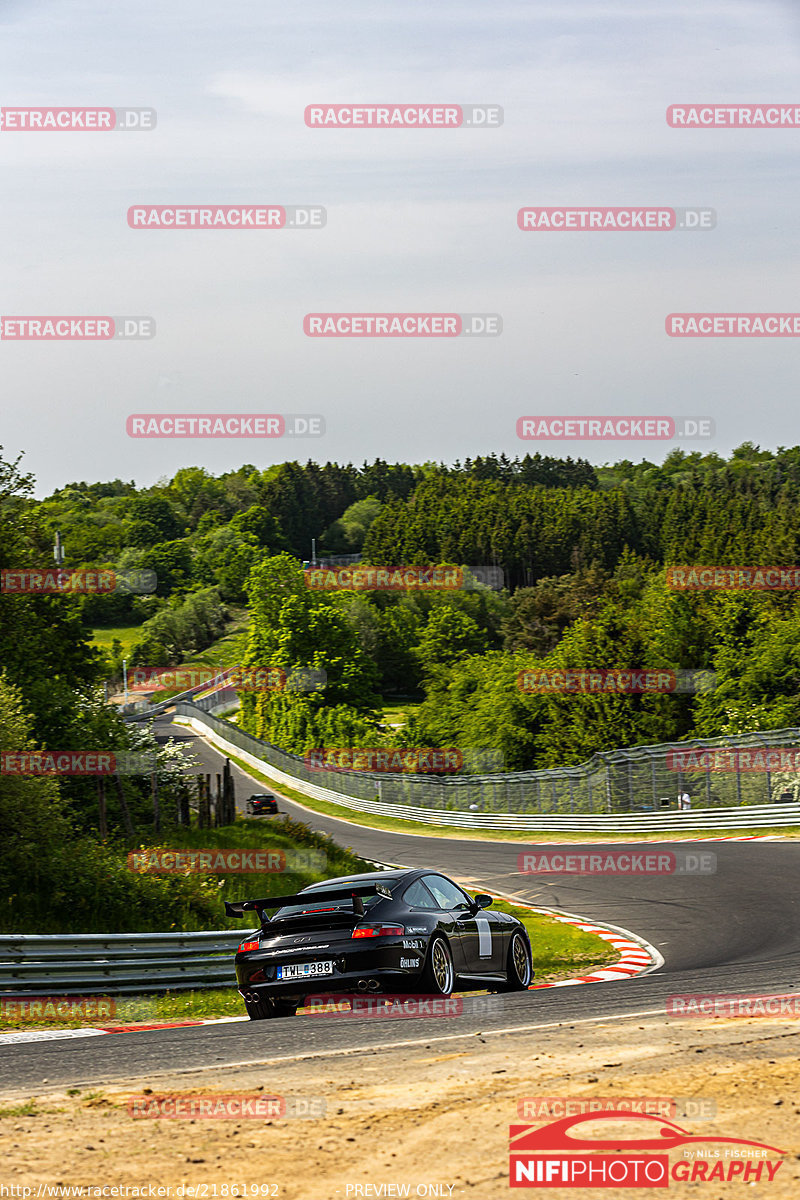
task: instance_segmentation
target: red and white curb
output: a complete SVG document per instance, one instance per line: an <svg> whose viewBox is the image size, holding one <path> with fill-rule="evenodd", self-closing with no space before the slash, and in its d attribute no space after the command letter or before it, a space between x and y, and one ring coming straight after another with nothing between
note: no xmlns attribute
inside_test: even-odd
<svg viewBox="0 0 800 1200"><path fill-rule="evenodd" d="M616 980L642 975L653 971L664 965L664 958L652 944L623 928L607 924L599 925L576 915L524 903L512 896L502 894L502 898L517 907L545 915L559 922L567 924L598 937L607 942L620 954L620 959L610 966L585 975L555 982L529 985L528 990L562 987Z"/></svg>
<svg viewBox="0 0 800 1200"><path fill-rule="evenodd" d="M71 1029L16 1030L5 1033L0 1032L0 1047L47 1040L57 1040L86 1037L107 1034L114 1034L153 1030L178 1028L234 1022L247 1021L248 1017L224 1017L224 1018L118 1025L114 1026Z"/></svg>
<svg viewBox="0 0 800 1200"><path fill-rule="evenodd" d="M554 919L599 937L619 952L620 958L616 963L589 974L551 983L531 985L530 991L542 988L571 986L633 977L652 972L663 965L664 959L652 945L625 930L610 926L599 926L570 915L549 913Z"/></svg>
<svg viewBox="0 0 800 1200"><path fill-rule="evenodd" d="M655 839L642 835L639 843L648 845L671 844L682 842L722 842L767 841L786 840L784 835L758 835L690 837L685 838L665 837ZM618 845L616 844L632 845L632 836L622 839L610 839L600 835L595 844L587 833L582 842L564 839L556 840L545 840L538 838L531 838L531 843L537 846L544 845L568 845L579 847L584 844Z"/></svg>

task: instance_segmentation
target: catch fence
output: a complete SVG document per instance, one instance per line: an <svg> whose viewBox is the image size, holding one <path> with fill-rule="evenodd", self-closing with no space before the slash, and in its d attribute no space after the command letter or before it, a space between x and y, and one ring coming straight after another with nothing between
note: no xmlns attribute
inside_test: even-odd
<svg viewBox="0 0 800 1200"><path fill-rule="evenodd" d="M800 729L792 728L676 743L633 747L600 753L575 766L516 772L439 776L311 767L302 756L289 754L244 731L235 724L190 703L178 703L175 714L200 721L219 737L302 784L348 799L374 803L377 809L410 807L455 814L598 815L666 813L678 809L678 794L688 792L693 809L707 810L774 805L776 814L798 804L800 788Z"/></svg>

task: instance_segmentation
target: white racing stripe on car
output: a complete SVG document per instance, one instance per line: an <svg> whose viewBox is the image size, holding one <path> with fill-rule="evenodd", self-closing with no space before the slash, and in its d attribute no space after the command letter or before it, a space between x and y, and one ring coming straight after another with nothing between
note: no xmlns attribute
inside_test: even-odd
<svg viewBox="0 0 800 1200"><path fill-rule="evenodd" d="M493 953L491 928L487 917L477 917L476 922L479 938L479 956L481 959L486 958L491 958Z"/></svg>
<svg viewBox="0 0 800 1200"><path fill-rule="evenodd" d="M530 984L528 990L538 990L555 987L604 982L617 979L628 978L652 972L664 965L664 958L657 949L643 938L623 928L608 924L600 925L577 915L530 904L512 895L494 890L493 894L521 908L546 915L556 920L597 936L610 945L620 954L620 959L606 967L588 974L557 982L537 984Z"/></svg>

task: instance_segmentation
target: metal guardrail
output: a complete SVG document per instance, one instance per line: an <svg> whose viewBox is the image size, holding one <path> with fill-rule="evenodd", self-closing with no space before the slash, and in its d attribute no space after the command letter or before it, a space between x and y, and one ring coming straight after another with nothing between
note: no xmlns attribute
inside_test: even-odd
<svg viewBox="0 0 800 1200"><path fill-rule="evenodd" d="M678 812L657 808L635 812L562 813L537 811L533 803L525 810L500 807L504 781L524 780L524 775L472 777L439 781L417 776L392 780L364 772L313 772L317 777L326 776L325 785L311 781L303 760L280 751L238 729L235 725L188 705L180 705L177 714L188 718L195 731L205 734L227 754L238 757L278 783L282 783L301 793L346 809L427 824L490 830L620 833L663 833L695 829L764 828L800 825L800 802L711 807ZM430 803L426 805L405 804L396 799L386 803L381 793L389 782L396 788L414 786ZM463 806L464 792L436 791L457 785L464 786L471 805ZM338 785L335 791L328 782L332 775ZM340 790L348 784L356 795ZM283 762L279 767L272 760L277 757Z"/></svg>
<svg viewBox="0 0 800 1200"><path fill-rule="evenodd" d="M239 929L196 933L27 935L9 934L0 935L0 997L23 994L27 996L139 994L235 984L234 953L244 935Z"/></svg>

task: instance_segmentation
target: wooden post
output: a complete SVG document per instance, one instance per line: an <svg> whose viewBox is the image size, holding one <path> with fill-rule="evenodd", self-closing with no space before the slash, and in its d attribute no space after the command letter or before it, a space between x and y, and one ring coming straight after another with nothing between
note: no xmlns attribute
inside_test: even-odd
<svg viewBox="0 0 800 1200"><path fill-rule="evenodd" d="M236 811L235 800L235 789L230 764L230 760L226 758L223 771L223 792L224 824L235 824Z"/></svg>
<svg viewBox="0 0 800 1200"><path fill-rule="evenodd" d="M198 822L198 828L203 830L203 797L202 776L198 775L196 778L197 800Z"/></svg>
<svg viewBox="0 0 800 1200"><path fill-rule="evenodd" d="M96 778L98 797L98 828L100 838L104 840L108 837L107 810L104 782L103 776L99 775Z"/></svg>
<svg viewBox="0 0 800 1200"><path fill-rule="evenodd" d="M115 773L113 777L121 810L123 825L126 837L133 839L135 835L130 811L125 797L121 779L119 773Z"/></svg>
<svg viewBox="0 0 800 1200"><path fill-rule="evenodd" d="M211 824L210 783L210 776L198 776L198 824L200 829L210 828Z"/></svg>
<svg viewBox="0 0 800 1200"><path fill-rule="evenodd" d="M160 813L157 774L154 770L151 775L151 790L153 802L153 818L154 834L157 835L160 833Z"/></svg>
<svg viewBox="0 0 800 1200"><path fill-rule="evenodd" d="M205 801L204 808L206 823L206 828L211 828L213 825L213 812L211 786L211 774L207 773L204 777L204 791Z"/></svg>

